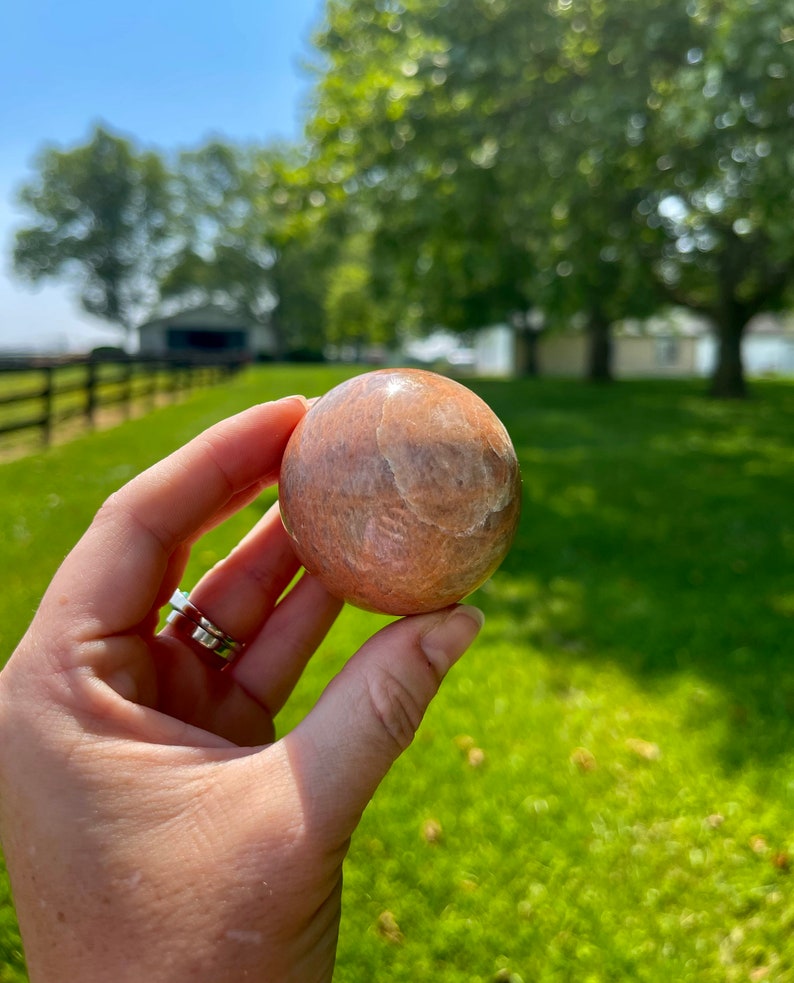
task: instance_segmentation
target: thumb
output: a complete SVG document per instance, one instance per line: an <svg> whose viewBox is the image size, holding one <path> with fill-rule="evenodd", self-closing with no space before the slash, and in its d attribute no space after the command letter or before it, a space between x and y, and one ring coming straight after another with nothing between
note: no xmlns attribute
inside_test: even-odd
<svg viewBox="0 0 794 983"><path fill-rule="evenodd" d="M366 805L394 761L411 742L427 708L449 669L472 643L483 624L483 614L475 607L460 605L444 611L409 617L386 626L362 647L327 688L310 714L284 739L295 772L301 783L305 814L316 834L338 847L352 834Z"/></svg>

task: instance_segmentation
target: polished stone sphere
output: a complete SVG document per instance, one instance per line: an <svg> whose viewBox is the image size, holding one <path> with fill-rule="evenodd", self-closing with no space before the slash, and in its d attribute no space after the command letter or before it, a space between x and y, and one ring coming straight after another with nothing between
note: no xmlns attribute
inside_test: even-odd
<svg viewBox="0 0 794 983"><path fill-rule="evenodd" d="M505 558L515 533L520 513L521 483L517 459L506 429L487 404L465 386L433 372L411 369L385 369L362 374L334 388L316 402L295 429L284 454L279 485L281 515L300 561L334 595L364 609L399 615L432 611L459 601L483 583Z"/></svg>

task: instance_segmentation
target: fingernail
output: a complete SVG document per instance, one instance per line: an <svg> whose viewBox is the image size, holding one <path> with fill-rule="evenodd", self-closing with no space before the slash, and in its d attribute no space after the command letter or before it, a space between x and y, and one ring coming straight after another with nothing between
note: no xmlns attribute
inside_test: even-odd
<svg viewBox="0 0 794 983"><path fill-rule="evenodd" d="M420 638L420 647L433 666L443 674L459 659L475 639L484 623L484 614L476 607L469 605L458 605L443 621L436 625Z"/></svg>
<svg viewBox="0 0 794 983"><path fill-rule="evenodd" d="M303 407L308 408L309 402L304 395L300 394L296 394L284 397L283 397L277 401L282 402L295 401L299 402Z"/></svg>

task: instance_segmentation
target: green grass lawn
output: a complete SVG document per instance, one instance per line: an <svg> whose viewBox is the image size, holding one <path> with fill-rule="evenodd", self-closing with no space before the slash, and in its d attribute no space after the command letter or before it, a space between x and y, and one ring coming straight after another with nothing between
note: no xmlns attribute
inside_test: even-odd
<svg viewBox="0 0 794 983"><path fill-rule="evenodd" d="M412 746L384 783L362 822L347 863L343 924L336 981L345 983L434 981L438 983L664 981L794 981L794 385L758 383L754 400L734 405L708 401L697 383L624 383L608 389L546 380L470 383L503 418L515 441L524 476L524 514L515 547L497 575L474 598L487 615L485 632L446 682ZM298 391L317 394L350 373L342 369L266 367L136 421L0 467L3 590L0 594L0 661L13 649L57 564L108 492L210 423L255 401ZM331 674L383 619L348 608L308 671L281 724L284 729L306 712ZM262 512L260 501L197 545L185 585L215 561ZM25 980L5 879L0 876L0 983Z"/></svg>

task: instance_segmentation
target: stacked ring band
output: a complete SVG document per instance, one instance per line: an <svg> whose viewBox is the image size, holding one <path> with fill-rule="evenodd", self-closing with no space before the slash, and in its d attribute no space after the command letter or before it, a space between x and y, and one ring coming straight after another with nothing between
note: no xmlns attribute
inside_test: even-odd
<svg viewBox="0 0 794 983"><path fill-rule="evenodd" d="M191 626L191 638L204 648L226 663L231 663L242 651L243 645L226 633L202 614L199 610L188 598L188 594L181 590L176 590L168 601L172 609L167 618L168 625L177 623L184 618Z"/></svg>

